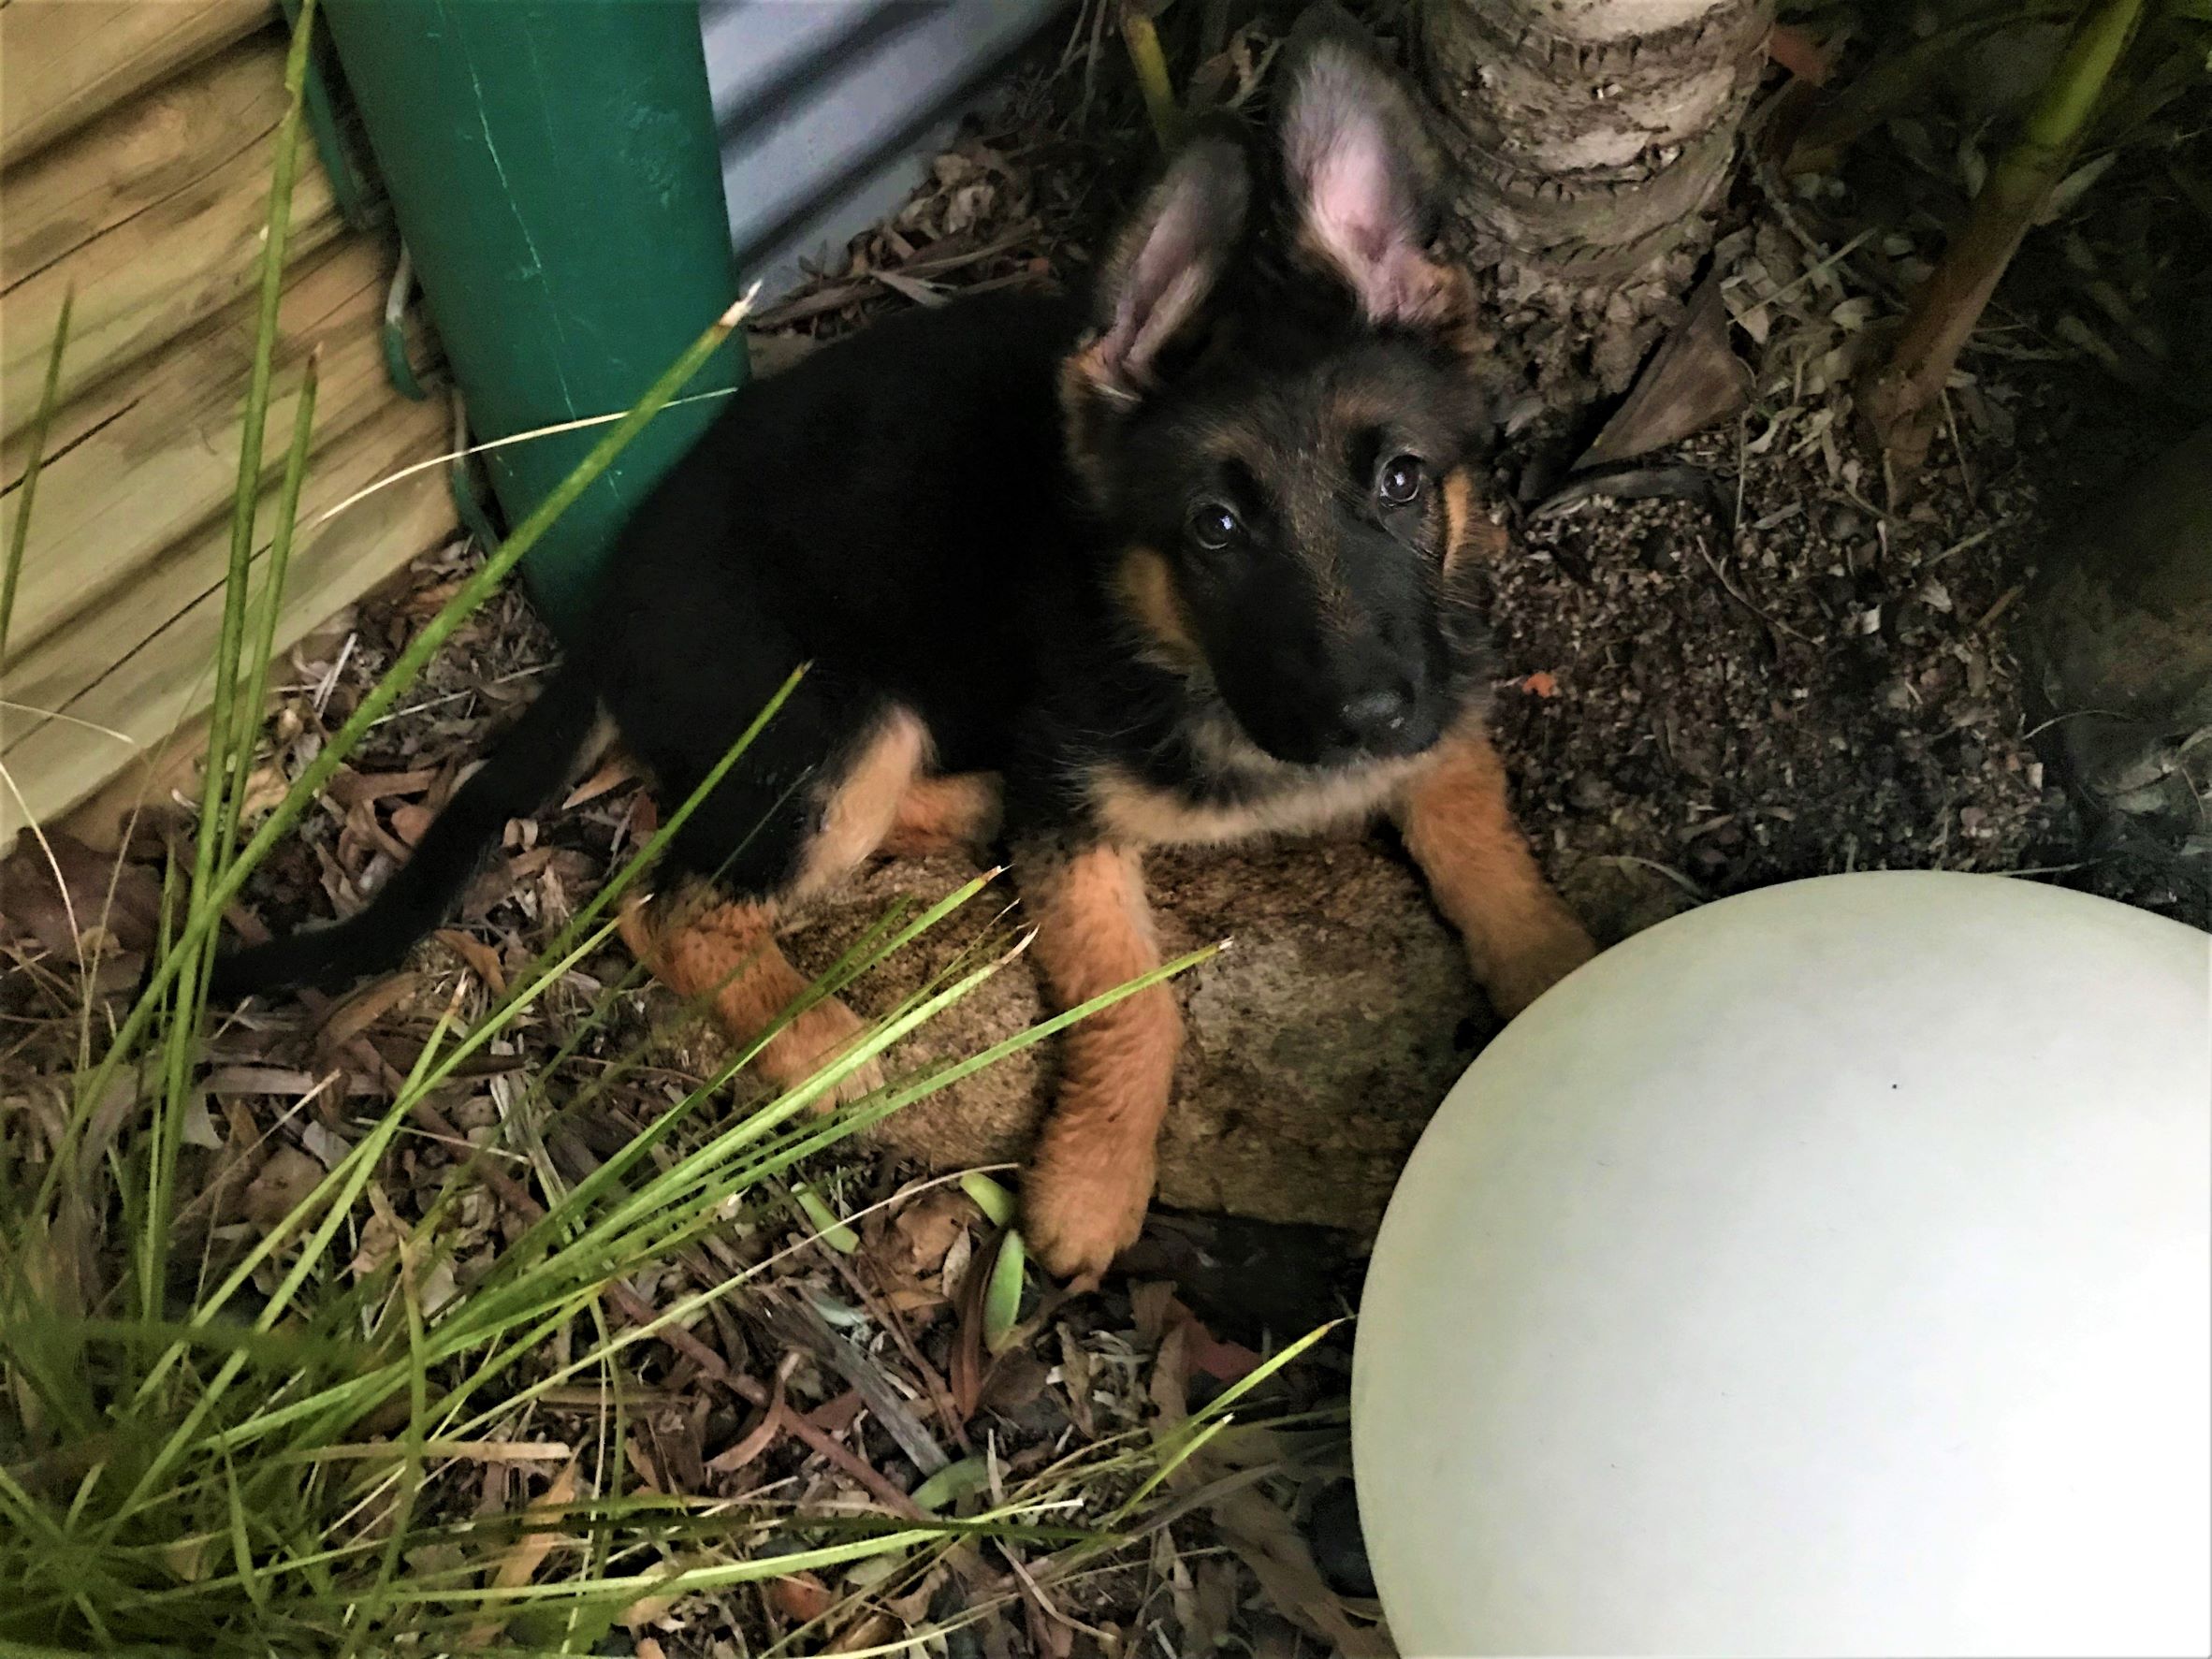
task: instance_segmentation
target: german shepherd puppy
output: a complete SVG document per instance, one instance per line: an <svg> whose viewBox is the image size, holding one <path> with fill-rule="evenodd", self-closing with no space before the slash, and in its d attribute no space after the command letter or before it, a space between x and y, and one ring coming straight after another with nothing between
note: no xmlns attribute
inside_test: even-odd
<svg viewBox="0 0 2212 1659"><path fill-rule="evenodd" d="M1351 42L1325 36L1298 51L1263 165L1230 127L1201 130L1120 230L1089 308L1047 297L985 296L890 319L744 392L639 508L610 561L603 595L558 676L360 915L228 957L217 983L231 994L304 983L329 989L392 966L445 912L505 823L560 787L603 706L663 792L686 798L798 663L813 665L783 709L672 840L683 880L626 919L629 944L680 995L708 995L731 1035L757 1034L805 987L773 940L779 917L875 855L991 840L1002 820L1048 990L1065 1006L1085 1001L1158 965L1140 864L1148 846L1237 841L1392 815L1500 1011L1514 1014L1593 951L1517 832L1483 713L1493 665L1468 589L1485 535L1470 458L1488 429L1467 278L1427 251L1436 172L1415 109L1390 73ZM1024 1182L1026 1238L1054 1273L1094 1279L1140 1230L1181 1034L1175 994L1156 986L1099 1012L1066 1036L1058 1099ZM769 1041L757 1064L779 1084L803 1079L862 1028L838 1002L816 1005Z"/></svg>

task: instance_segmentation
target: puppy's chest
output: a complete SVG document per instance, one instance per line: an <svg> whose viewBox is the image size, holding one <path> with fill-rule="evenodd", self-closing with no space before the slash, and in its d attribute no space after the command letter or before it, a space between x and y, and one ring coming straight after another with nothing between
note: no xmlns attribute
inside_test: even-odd
<svg viewBox="0 0 2212 1659"><path fill-rule="evenodd" d="M1422 763L1418 759L1381 762L1323 774L1296 774L1212 781L1197 779L1171 783L1147 779L1122 763L1108 762L1093 769L1086 779L1085 795L1095 824L1113 841L1132 847L1232 844L1269 837L1311 835L1361 823L1385 808Z"/></svg>

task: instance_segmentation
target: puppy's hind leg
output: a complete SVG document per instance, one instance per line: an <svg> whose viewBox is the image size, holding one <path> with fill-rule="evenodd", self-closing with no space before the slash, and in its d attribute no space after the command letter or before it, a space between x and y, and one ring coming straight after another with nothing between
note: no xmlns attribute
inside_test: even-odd
<svg viewBox="0 0 2212 1659"><path fill-rule="evenodd" d="M749 1046L809 990L809 982L785 957L774 936L779 909L772 901L731 899L705 881L691 880L660 899L626 907L620 923L624 941L655 976L686 1000L706 1000L719 1024L735 1043ZM819 1074L864 1028L863 1022L837 998L829 997L800 1011L768 1038L751 1066L778 1089L790 1089ZM818 1103L825 1107L861 1097L881 1081L880 1069L871 1060L850 1072Z"/></svg>
<svg viewBox="0 0 2212 1659"><path fill-rule="evenodd" d="M634 907L623 919L624 939L657 976L686 998L709 997L719 1022L736 1042L751 1043L810 989L808 982L783 954L775 939L777 924L792 906L832 888L883 841L927 751L926 732L910 711L894 707L850 745L828 785L767 799L761 781L735 772L685 828L696 831L684 861L696 869L722 849L724 888L695 879L656 905ZM753 1065L778 1087L792 1088L817 1074L866 1028L863 1021L834 997L803 1008L768 1039ZM848 1072L822 1104L855 1099L881 1084L880 1067L872 1059Z"/></svg>

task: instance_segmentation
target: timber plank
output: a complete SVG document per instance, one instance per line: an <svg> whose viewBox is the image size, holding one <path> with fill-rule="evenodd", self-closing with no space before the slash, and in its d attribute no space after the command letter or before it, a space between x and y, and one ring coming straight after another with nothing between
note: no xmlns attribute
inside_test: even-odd
<svg viewBox="0 0 2212 1659"><path fill-rule="evenodd" d="M10 0L0 11L0 163L8 166L216 51L276 22L279 14L269 0Z"/></svg>
<svg viewBox="0 0 2212 1659"><path fill-rule="evenodd" d="M117 383L113 396L89 398L49 444L20 578L9 647L18 655L76 615L102 606L195 531L228 521L236 490L239 446L255 320L250 302L215 327L165 354ZM398 400L386 377L379 339L383 282L380 252L368 241L349 241L295 275L281 300L279 345L264 443L264 488L280 476L307 357L321 349L315 442L319 449ZM11 512L12 486L0 493L0 508Z"/></svg>
<svg viewBox="0 0 2212 1659"><path fill-rule="evenodd" d="M211 696L228 551L228 528L218 525L174 550L142 581L31 648L8 667L0 756L0 845L30 817L44 821L65 811L135 760L148 757L182 722L205 708ZM321 527L307 529L317 514L368 483L438 451L446 433L441 406L399 403L339 441L311 473L276 638L281 652L385 576L456 533L454 512L442 472L434 469L389 488Z"/></svg>
<svg viewBox="0 0 2212 1659"><path fill-rule="evenodd" d="M0 432L16 432L33 419L63 297L75 293L70 337L64 355L61 397L68 400L167 343L256 286L278 126L284 110L282 42L274 35L224 54L51 148L7 176L7 213L0 220L0 298L9 325L0 339ZM292 203L287 258L297 260L332 240L343 228L327 178L305 138ZM0 16L12 17L25 0L16 0Z"/></svg>

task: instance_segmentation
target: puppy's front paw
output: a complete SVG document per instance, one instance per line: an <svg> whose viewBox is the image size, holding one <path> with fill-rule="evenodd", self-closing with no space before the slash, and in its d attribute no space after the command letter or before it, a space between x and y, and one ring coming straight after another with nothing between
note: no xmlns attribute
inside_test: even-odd
<svg viewBox="0 0 2212 1659"><path fill-rule="evenodd" d="M1155 1173L1153 1155L1103 1156L1101 1149L1069 1147L1050 1132L1024 1180L1022 1228L1028 1248L1055 1276L1095 1287L1117 1255L1138 1238L1150 1201Z"/></svg>
<svg viewBox="0 0 2212 1659"><path fill-rule="evenodd" d="M1483 980L1484 988L1501 1018L1513 1019L1553 985L1596 954L1596 946L1580 924L1562 906L1539 923L1519 933L1499 954Z"/></svg>

